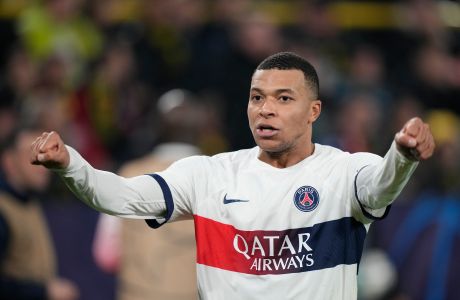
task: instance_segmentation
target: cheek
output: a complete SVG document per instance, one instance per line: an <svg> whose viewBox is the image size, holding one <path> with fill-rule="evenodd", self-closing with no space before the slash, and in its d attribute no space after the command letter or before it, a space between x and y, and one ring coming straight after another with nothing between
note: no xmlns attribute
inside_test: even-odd
<svg viewBox="0 0 460 300"><path fill-rule="evenodd" d="M291 114L288 118L286 116L285 123L290 130L289 131L290 135L294 136L295 137L301 136L308 131L309 124L308 119L308 115L304 112L300 113Z"/></svg>
<svg viewBox="0 0 460 300"><path fill-rule="evenodd" d="M253 124L257 113L256 113L254 108L250 106L248 106L247 113L249 124L251 128Z"/></svg>
<svg viewBox="0 0 460 300"><path fill-rule="evenodd" d="M291 123L291 124L297 128L302 128L308 125L308 116L309 116L308 112L298 110L293 113L287 118L287 122Z"/></svg>

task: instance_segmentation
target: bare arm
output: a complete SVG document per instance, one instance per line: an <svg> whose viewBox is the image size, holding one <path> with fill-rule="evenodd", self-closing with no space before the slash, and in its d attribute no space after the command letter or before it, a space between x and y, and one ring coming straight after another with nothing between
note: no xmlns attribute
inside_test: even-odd
<svg viewBox="0 0 460 300"><path fill-rule="evenodd" d="M114 215L135 218L161 218L166 213L166 207L161 189L154 179L146 175L129 178L124 178L113 173L95 169L79 155L79 153L72 148L65 145L59 135L54 132L44 133L31 145L31 163L42 165L55 171L62 179L73 193L82 201L99 211Z"/></svg>

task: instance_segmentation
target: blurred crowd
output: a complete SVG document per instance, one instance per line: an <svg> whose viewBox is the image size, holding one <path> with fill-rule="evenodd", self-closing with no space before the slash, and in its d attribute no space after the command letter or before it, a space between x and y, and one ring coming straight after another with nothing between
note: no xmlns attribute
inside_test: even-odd
<svg viewBox="0 0 460 300"><path fill-rule="evenodd" d="M403 123L411 117L420 116L430 124L438 147L433 158L420 166L410 184L395 204L387 220L374 225L368 240L368 249L383 249L384 260L392 269L385 290L383 278L373 279L371 275L363 279L362 299L452 299L460 292L453 270L460 268L460 260L452 255L460 249L460 6L456 1L415 0L409 1L367 1L183 0L100 0L96 1L74 0L11 1L0 0L0 141L5 140L18 125L30 125L59 132L68 145L74 146L93 166L114 171L127 161L146 154L164 140L159 116L167 104L157 101L166 93L177 88L191 93L204 109L200 133L193 142L206 154L252 147L254 143L247 124L246 109L251 75L258 63L268 55L281 51L293 51L307 58L318 70L323 113L314 128L314 141L336 146L348 152L368 151L383 155ZM70 197L58 183L48 191L48 198ZM373 290L364 286L372 286L372 279L381 283Z"/></svg>

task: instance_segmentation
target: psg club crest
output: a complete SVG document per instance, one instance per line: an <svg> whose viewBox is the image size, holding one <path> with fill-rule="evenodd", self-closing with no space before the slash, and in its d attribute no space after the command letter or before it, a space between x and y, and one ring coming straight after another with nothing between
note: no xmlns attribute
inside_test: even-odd
<svg viewBox="0 0 460 300"><path fill-rule="evenodd" d="M320 199L319 194L315 188L310 186L303 186L299 188L298 188L294 196L294 203L297 208L301 211L305 212L309 212L313 210L318 206L319 202Z"/></svg>

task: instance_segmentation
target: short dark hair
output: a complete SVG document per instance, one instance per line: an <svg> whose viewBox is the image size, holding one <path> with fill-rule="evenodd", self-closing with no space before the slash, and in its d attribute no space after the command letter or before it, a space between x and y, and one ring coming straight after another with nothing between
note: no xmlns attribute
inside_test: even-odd
<svg viewBox="0 0 460 300"><path fill-rule="evenodd" d="M300 56L294 53L290 52L281 52L272 55L263 60L258 66L255 70L269 70L273 69L286 70L299 70L303 72L307 86L310 87L314 97L318 100L319 94L319 80L315 69L307 60Z"/></svg>

